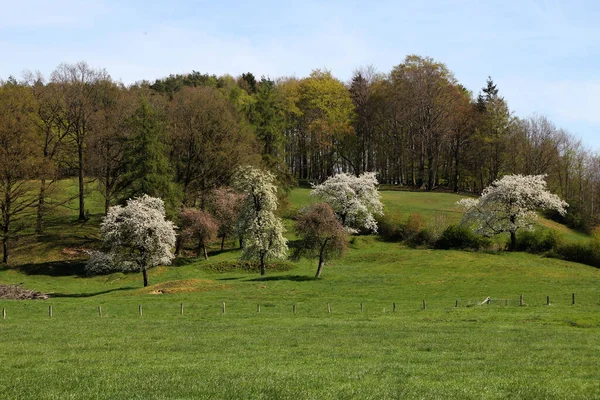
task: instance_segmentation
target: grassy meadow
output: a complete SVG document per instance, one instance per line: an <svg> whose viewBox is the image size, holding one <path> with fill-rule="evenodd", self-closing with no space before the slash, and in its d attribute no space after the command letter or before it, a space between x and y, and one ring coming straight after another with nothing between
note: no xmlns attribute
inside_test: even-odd
<svg viewBox="0 0 600 400"><path fill-rule="evenodd" d="M150 273L150 287L143 289L141 274L114 274L89 278L82 274L79 248L97 245L101 198L90 199L91 220L86 223L74 222L76 212L65 207L54 217L56 225L43 238L24 237L15 251L12 263L0 271L0 283L21 283L27 288L54 294L47 301L0 301L0 306L6 308L7 318L0 321L0 333L4 341L0 355L0 397L10 399L167 399L394 399L398 398L439 399L584 399L600 397L600 269L524 253L418 250L395 243L385 243L372 236L352 236L346 256L325 266L322 279L315 280L316 260L305 260L290 265L291 269L268 273L264 278L253 272L220 272L213 266L237 260L238 250L213 251L209 260L184 259L172 266L154 268ZM448 221L458 221L460 213L453 204L461 197L450 193L382 192L387 214L401 213L402 219L417 211L429 221L443 214ZM292 191L286 217L310 201L307 188ZM574 241L584 237L561 226L556 226ZM49 319L48 306L53 307L53 317ZM479 305L488 296L493 302ZM522 294L525 306L518 306Z"/></svg>

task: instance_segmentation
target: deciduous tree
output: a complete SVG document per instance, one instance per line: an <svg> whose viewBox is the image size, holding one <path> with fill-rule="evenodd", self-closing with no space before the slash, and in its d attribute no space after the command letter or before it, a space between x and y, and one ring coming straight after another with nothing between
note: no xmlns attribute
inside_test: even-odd
<svg viewBox="0 0 600 400"><path fill-rule="evenodd" d="M377 223L375 219L375 215L383 215L383 207L377 187L378 183L375 173L367 172L357 177L349 174L341 173L329 178L323 183L318 185L314 185L310 195L317 198L321 199L332 207L344 227L345 227L351 232L355 232L363 228L377 233Z"/></svg>
<svg viewBox="0 0 600 400"><path fill-rule="evenodd" d="M280 218L275 215L277 207L277 188L275 184L275 178L272 173L252 167L243 167L238 169L234 182L234 187L241 193L245 195L240 214L241 219L240 224L244 240L244 246L242 252L242 258L252 260L259 260L261 275L266 275L266 260L271 259L281 259L286 257L288 249L287 240L283 235L285 230Z"/></svg>
<svg viewBox="0 0 600 400"><path fill-rule="evenodd" d="M463 219L463 223L472 223L477 232L486 236L498 234L504 232L509 232L511 240L510 249L516 249L516 231L521 228L530 229L537 217L536 210L555 210L564 216L568 204L556 195L549 192L546 187L545 175L508 175L493 182L491 186L485 188L480 198L476 199L470 198L460 200L457 204L466 210Z"/></svg>
<svg viewBox="0 0 600 400"><path fill-rule="evenodd" d="M184 208L180 214L180 225L182 239L184 242L188 240L195 240L197 244L197 255L200 256L201 251L206 261L208 259L207 242L215 238L219 228L218 223L208 212L191 208Z"/></svg>
<svg viewBox="0 0 600 400"><path fill-rule="evenodd" d="M319 278L322 271L323 264L333 258L341 255L346 248L346 233L342 225L339 221L332 208L327 203L318 203L310 206L301 212L296 221L295 230L300 240L299 246L295 248L294 258L298 258L302 256L314 257L318 257L318 267L315 277Z"/></svg>
<svg viewBox="0 0 600 400"><path fill-rule="evenodd" d="M101 230L104 246L108 251L115 265L127 269L132 265L143 273L144 286L148 286L148 269L158 265L169 265L174 257L172 250L175 244L175 227L173 223L165 218L165 210L164 203L161 199L144 195L137 198L129 199L125 206L112 206L101 224Z"/></svg>

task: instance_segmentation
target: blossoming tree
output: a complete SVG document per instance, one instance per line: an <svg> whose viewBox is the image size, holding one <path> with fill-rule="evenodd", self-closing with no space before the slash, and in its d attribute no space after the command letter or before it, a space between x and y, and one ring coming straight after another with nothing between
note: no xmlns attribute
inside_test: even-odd
<svg viewBox="0 0 600 400"><path fill-rule="evenodd" d="M350 232L355 233L361 228L377 232L377 223L375 219L375 215L383 215L383 205L380 199L380 195L377 188L378 182L374 173L370 172L366 172L357 177L345 173L341 173L329 178L321 184L317 185L313 185L313 189L310 195L321 199L332 207L344 227Z"/></svg>
<svg viewBox="0 0 600 400"><path fill-rule="evenodd" d="M531 229L537 217L536 210L546 209L558 211L561 215L565 215L568 204L556 195L549 192L546 187L545 175L508 175L493 182L491 186L484 189L480 198L476 199L469 198L460 200L457 204L465 210L462 222L473 224L476 232L485 236L495 235L504 232L509 232L511 240L510 247L513 251L516 247L516 233L519 228Z"/></svg>
<svg viewBox="0 0 600 400"><path fill-rule="evenodd" d="M110 208L101 225L101 232L105 247L108 249L108 254L98 253L93 254L88 265L88 270L92 269L102 261L112 265L115 269L130 270L141 270L143 274L144 286L148 286L148 276L147 269L159 265L169 265L174 257L172 250L175 244L175 225L170 221L166 221L164 203L161 199L144 195L139 197L128 200L126 206L114 206Z"/></svg>
<svg viewBox="0 0 600 400"><path fill-rule="evenodd" d="M272 173L248 166L238 169L234 179L234 187L245 196L241 206L240 219L239 224L244 243L242 254L242 259L254 260L258 259L260 263L261 276L266 274L266 260L271 259L282 259L287 256L288 246L283 234L285 230L281 221L275 214L277 207L277 188L275 184L275 177Z"/></svg>
<svg viewBox="0 0 600 400"><path fill-rule="evenodd" d="M346 232L333 210L327 203L316 203L302 210L296 219L295 231L300 239L300 243L295 249L293 258L298 259L303 256L318 258L318 267L315 277L319 278L321 274L323 265L326 261L339 256L346 250Z"/></svg>

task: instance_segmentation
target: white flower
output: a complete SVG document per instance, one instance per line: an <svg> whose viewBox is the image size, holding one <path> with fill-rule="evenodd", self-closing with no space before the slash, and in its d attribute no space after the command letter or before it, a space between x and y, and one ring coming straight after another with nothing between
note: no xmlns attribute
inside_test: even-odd
<svg viewBox="0 0 600 400"><path fill-rule="evenodd" d="M383 205L380 199L380 195L377 189L378 182L374 173L370 172L366 172L358 177L344 173L341 173L329 178L320 185L313 185L313 189L310 195L321 199L332 207L336 214L340 219L344 227L350 232L357 232L358 229L363 228L377 232L377 224L374 215L383 215Z"/></svg>

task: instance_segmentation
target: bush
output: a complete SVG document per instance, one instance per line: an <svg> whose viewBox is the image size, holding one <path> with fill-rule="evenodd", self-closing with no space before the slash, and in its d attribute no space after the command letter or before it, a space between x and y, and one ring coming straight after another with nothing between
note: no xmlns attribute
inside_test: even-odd
<svg viewBox="0 0 600 400"><path fill-rule="evenodd" d="M440 238L436 243L436 248L441 249L464 249L476 250L485 249L491 246L491 242L490 239L482 237L476 234L470 229L467 227L459 225L451 225L445 229Z"/></svg>
<svg viewBox="0 0 600 400"><path fill-rule="evenodd" d="M84 268L85 273L90 276L111 274L117 271L137 271L137 266L131 262L122 262L118 264L110 254L95 250L87 252L90 256Z"/></svg>
<svg viewBox="0 0 600 400"><path fill-rule="evenodd" d="M562 239L558 233L552 230L543 229L541 230L536 230L530 231L524 230L517 233L516 251L523 251L533 253L543 253L558 248L562 242Z"/></svg>
<svg viewBox="0 0 600 400"><path fill-rule="evenodd" d="M544 217L565 225L574 230L584 233L589 234L592 230L595 221L592 216L575 203L571 202L566 215L562 216L557 211L548 211L544 212Z"/></svg>
<svg viewBox="0 0 600 400"><path fill-rule="evenodd" d="M406 223L402 225L402 238L408 242L409 242L416 236L421 232L424 226L424 220L421 214L417 213L410 214Z"/></svg>
<svg viewBox="0 0 600 400"><path fill-rule="evenodd" d="M392 216L382 216L377 218L378 230L378 234L384 241L389 242L400 242L402 239L402 230L400 222L401 217L399 213L397 213Z"/></svg>
<svg viewBox="0 0 600 400"><path fill-rule="evenodd" d="M428 247L435 244L435 239L434 241L430 230L425 228L419 231L414 235L408 239L406 241L409 246L415 247L426 246Z"/></svg>
<svg viewBox="0 0 600 400"><path fill-rule="evenodd" d="M230 261L221 261L216 263L206 264L201 264L198 268L206 269L217 273L240 272L260 272L260 263L258 262L242 260L232 260ZM294 264L284 261L277 261L279 262L267 263L266 266L267 270L271 272L277 272L288 271L294 268Z"/></svg>
<svg viewBox="0 0 600 400"><path fill-rule="evenodd" d="M549 256L562 259L568 261L572 261L600 268L600 240L596 239L593 239L587 242L564 244L559 246L549 253Z"/></svg>

